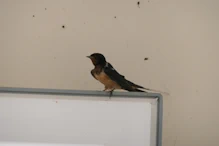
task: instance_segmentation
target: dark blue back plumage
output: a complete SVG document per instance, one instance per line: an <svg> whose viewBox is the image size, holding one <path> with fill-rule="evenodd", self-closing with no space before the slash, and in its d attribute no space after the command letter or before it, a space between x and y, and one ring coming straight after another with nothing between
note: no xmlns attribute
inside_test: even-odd
<svg viewBox="0 0 219 146"><path fill-rule="evenodd" d="M125 90L131 91L146 92L138 89L136 88L140 88L144 89L144 87L137 85L128 80L125 79L125 76L122 75L117 72L110 63L107 62L103 69L106 74L114 81L121 86L121 88Z"/></svg>

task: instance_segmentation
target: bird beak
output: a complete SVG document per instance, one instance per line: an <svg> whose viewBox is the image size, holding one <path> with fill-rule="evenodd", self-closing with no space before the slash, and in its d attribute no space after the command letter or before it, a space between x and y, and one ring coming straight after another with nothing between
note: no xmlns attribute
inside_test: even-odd
<svg viewBox="0 0 219 146"><path fill-rule="evenodd" d="M85 57L91 58L91 56L87 56Z"/></svg>

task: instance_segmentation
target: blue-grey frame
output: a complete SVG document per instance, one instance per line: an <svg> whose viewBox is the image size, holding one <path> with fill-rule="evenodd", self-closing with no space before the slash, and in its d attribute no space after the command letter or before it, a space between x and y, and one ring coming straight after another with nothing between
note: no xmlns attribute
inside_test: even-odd
<svg viewBox="0 0 219 146"><path fill-rule="evenodd" d="M109 96L109 93L101 91L83 90L75 90L57 89L53 89L35 88L26 88L8 87L0 87L0 93L13 93L32 94L40 94L59 95L63 95L82 96L98 96L98 97L102 96L104 97ZM162 146L162 129L163 111L163 98L161 94L155 93L134 92L118 92L114 91L112 97L124 97L131 98L135 97L140 98L144 98L157 99L158 103L157 110L157 127L156 136L157 134L156 142L156 146Z"/></svg>

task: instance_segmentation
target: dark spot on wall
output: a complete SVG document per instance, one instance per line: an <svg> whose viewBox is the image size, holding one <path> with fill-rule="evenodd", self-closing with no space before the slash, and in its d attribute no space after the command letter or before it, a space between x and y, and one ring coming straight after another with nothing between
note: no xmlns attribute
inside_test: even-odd
<svg viewBox="0 0 219 146"><path fill-rule="evenodd" d="M115 19L118 17L114 16Z"/></svg>
<svg viewBox="0 0 219 146"><path fill-rule="evenodd" d="M144 58L144 60L148 60L150 58L145 57L147 58Z"/></svg>
<svg viewBox="0 0 219 146"><path fill-rule="evenodd" d="M138 1L137 4L140 9L140 1Z"/></svg>
<svg viewBox="0 0 219 146"><path fill-rule="evenodd" d="M35 15L31 16L34 17L35 17Z"/></svg>
<svg viewBox="0 0 219 146"><path fill-rule="evenodd" d="M47 8L44 9L47 10Z"/></svg>
<svg viewBox="0 0 219 146"><path fill-rule="evenodd" d="M65 29L65 25L62 25L62 28Z"/></svg>

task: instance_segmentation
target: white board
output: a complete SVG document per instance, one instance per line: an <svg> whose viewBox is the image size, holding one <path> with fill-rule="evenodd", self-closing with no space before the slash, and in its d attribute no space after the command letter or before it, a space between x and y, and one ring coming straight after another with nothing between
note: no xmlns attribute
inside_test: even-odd
<svg viewBox="0 0 219 146"><path fill-rule="evenodd" d="M56 94L35 94L40 91L25 94L25 88L23 93L1 92L0 96L0 145L6 142L11 142L19 144L19 142L57 144L86 144L104 146L154 146L158 145L158 139L157 122L158 117L157 112L158 102L157 98L148 97L144 94L140 93L136 93L136 95L132 95L129 93L116 93L110 98L103 92L81 91L82 94L78 93L74 95L72 90L72 95ZM146 98L141 98L143 94Z"/></svg>

